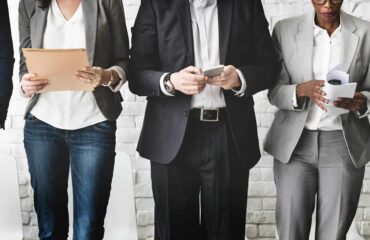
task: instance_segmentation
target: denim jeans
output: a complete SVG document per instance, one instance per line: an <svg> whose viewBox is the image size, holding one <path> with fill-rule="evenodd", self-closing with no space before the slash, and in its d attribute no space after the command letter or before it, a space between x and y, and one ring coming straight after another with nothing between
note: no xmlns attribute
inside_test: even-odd
<svg viewBox="0 0 370 240"><path fill-rule="evenodd" d="M116 122L106 121L84 128L72 131L55 128L41 121L29 114L26 119L24 131L24 142L26 150L31 178L31 184L34 190L34 201L39 227L39 239L44 240L66 240L68 236L69 223L68 210L68 197L67 193L69 170L70 168L72 177L74 214L73 218L74 240L101 240L104 235L104 220L110 193L115 157L115 142Z"/></svg>

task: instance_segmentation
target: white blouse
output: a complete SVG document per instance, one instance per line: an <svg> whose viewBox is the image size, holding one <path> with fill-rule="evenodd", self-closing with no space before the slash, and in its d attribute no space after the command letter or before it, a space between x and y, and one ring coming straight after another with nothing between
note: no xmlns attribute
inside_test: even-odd
<svg viewBox="0 0 370 240"><path fill-rule="evenodd" d="M342 41L342 24L329 36L328 32L315 24L314 27L314 41L313 64L313 75L314 79L321 80L319 79L325 80L328 72L334 67L342 63L340 62L342 51L343 46ZM342 125L340 119L340 115L335 114L325 113L321 108L314 104L309 110L307 119L305 124L305 128L311 130L321 130L325 131L342 130Z"/></svg>
<svg viewBox="0 0 370 240"><path fill-rule="evenodd" d="M38 101L31 112L32 115L56 128L68 130L74 130L79 129L107 120L100 111L92 92L76 91L63 91L59 92L52 92L40 94ZM47 19L47 23L43 39L43 48L48 49L84 48L86 48L85 29L83 13L81 4L70 19L66 20L59 7L56 0L52 0Z"/></svg>

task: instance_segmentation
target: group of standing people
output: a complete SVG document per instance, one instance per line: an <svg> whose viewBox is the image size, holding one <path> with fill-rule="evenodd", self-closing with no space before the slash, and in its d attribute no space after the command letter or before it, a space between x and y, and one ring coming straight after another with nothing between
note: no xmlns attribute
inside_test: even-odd
<svg viewBox="0 0 370 240"><path fill-rule="evenodd" d="M370 159L370 126L367 115L370 104L370 23L347 14L340 10L344 0L312 0L314 11L306 15L280 21L276 24L271 38L261 0L142 0L132 32L132 46L130 51L122 0L20 0L19 9L20 48L86 48L90 65L76 71L74 79L95 85L94 92L59 92L39 93L48 83L48 79L39 79L36 73L28 72L23 55L20 61L20 93L29 100L25 115L24 140L29 166L39 227L39 239L65 240L68 236L67 184L69 169L72 173L74 216L74 240L103 240L105 215L110 193L115 157L116 120L122 111L120 88L128 79L130 91L148 99L142 130L137 149L141 156L151 161L152 186L155 205L155 240L244 240L249 171L260 159L260 154L253 95L269 88L269 101L279 109L264 144L265 151L274 156L274 172L277 191L276 219L279 239L284 240L308 239L316 197L317 215L316 240L345 239L357 208L366 164ZM354 99L339 99L333 104L349 112L341 115L326 112L326 94L322 89L326 75L331 68L339 64L350 76L350 81L358 83ZM1 7L0 61L1 87L0 120L5 120L12 82L2 82L11 78L13 59L9 22L6 5ZM204 76L202 69L225 64L223 72L216 76Z"/></svg>

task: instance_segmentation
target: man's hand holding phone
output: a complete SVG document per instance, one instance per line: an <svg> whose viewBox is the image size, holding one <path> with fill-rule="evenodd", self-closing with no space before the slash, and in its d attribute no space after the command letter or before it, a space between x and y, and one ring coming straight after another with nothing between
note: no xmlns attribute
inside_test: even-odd
<svg viewBox="0 0 370 240"><path fill-rule="evenodd" d="M173 85L175 90L183 93L187 95L195 95L202 92L204 89L208 80L208 77L203 75L201 69L193 66L190 66L178 72L172 74L170 80Z"/></svg>
<svg viewBox="0 0 370 240"><path fill-rule="evenodd" d="M222 71L217 75L209 77L207 83L211 85L218 86L226 90L236 89L237 88L241 87L241 82L238 75L235 67L231 65L227 66L222 66ZM212 72L216 74L216 72L213 68ZM218 70L219 72L219 67ZM205 69L204 72L206 71Z"/></svg>

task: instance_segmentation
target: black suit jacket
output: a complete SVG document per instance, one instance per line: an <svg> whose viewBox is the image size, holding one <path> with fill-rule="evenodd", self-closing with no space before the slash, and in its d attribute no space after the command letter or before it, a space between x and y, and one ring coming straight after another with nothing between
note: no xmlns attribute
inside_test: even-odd
<svg viewBox="0 0 370 240"><path fill-rule="evenodd" d="M13 87L12 83L12 79L14 60L13 46L12 42L9 18L8 8L7 1L0 1L0 128L4 128L4 123L6 119L7 112L12 92Z"/></svg>
<svg viewBox="0 0 370 240"><path fill-rule="evenodd" d="M137 149L141 156L162 164L168 164L175 158L181 146L187 125L191 97L180 93L173 97L164 96L160 89L160 77L167 72L176 72L186 67L194 64L194 57L189 0L142 0L138 15L132 31L132 42L129 85L131 91L141 96L147 96L148 102L143 127ZM247 89L245 97L236 97L232 91L224 91L227 110L232 136L240 159L250 167L254 166L260 158L260 153L254 109L254 103L252 95L260 91L273 87L274 83L274 78L277 72L276 55L272 43L262 5L260 0L218 0L220 43L220 60L222 64L235 66L242 71L246 79Z"/></svg>

